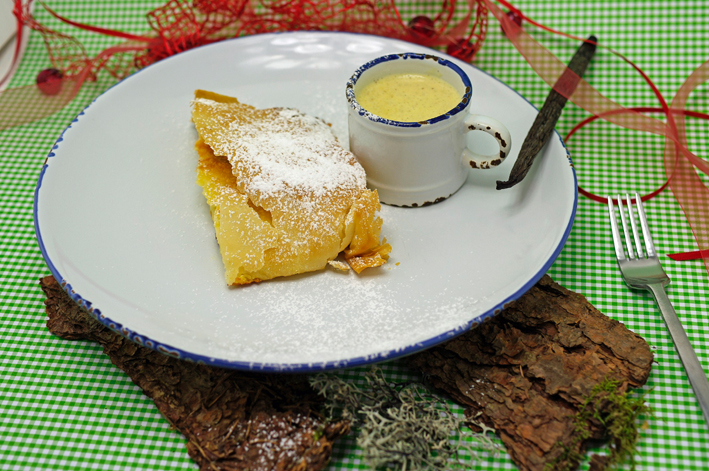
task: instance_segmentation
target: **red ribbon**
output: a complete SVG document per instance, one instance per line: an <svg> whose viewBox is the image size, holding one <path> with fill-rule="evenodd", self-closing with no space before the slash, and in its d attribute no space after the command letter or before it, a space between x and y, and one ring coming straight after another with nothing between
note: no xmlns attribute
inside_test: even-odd
<svg viewBox="0 0 709 471"><path fill-rule="evenodd" d="M667 183L647 197L652 197L668 185L681 207L689 223L700 250L697 252L704 262L708 274L709 272L709 215L709 190L696 174L694 167L709 175L709 164L688 150L685 129L685 114L706 119L706 115L684 111L688 96L695 88L709 79L709 61L703 64L691 74L680 89L670 105L665 100L659 90L645 73L626 57L610 48L605 48L632 66L650 87L660 103L660 108L651 110L661 112L666 116L667 124L643 114L646 109L638 108L626 108L605 97L580 77L575 91L570 94L561 88L555 90L594 116L587 121L600 118L623 127L664 136L666 140L664 159ZM566 66L504 13L490 0L484 0L489 10L498 20L508 38L541 78L552 87L566 70ZM587 40L548 28L528 18L505 0L497 1L528 22L546 31L581 41ZM595 195L580 189L583 194L597 200ZM683 255L686 259L691 255Z"/></svg>
<svg viewBox="0 0 709 471"><path fill-rule="evenodd" d="M77 94L84 80L91 80L99 70L104 69L119 80L134 70L193 47L236 36L275 31L306 30L336 30L375 34L402 39L430 46L457 45L460 53L471 59L484 40L487 28L487 11L480 0L466 0L468 10L457 23L451 24L456 12L456 1L443 0L441 11L431 22L436 28L429 34L419 34L403 22L393 0L384 0L372 3L367 0L316 0L262 1L263 11L256 12L250 0L171 0L147 14L148 25L153 29L151 35L137 35L77 22L60 15L40 2L47 12L55 18L73 27L126 40L126 42L105 50L92 59L87 56L81 44L71 36L51 30L38 23L30 12L31 0L14 0L14 11L18 26L18 39L13 64L17 64L24 24L41 34L47 47L53 67L62 73L60 92L51 96L44 96L33 85L0 91L0 130L34 121L53 114L71 101Z"/></svg>
<svg viewBox="0 0 709 471"><path fill-rule="evenodd" d="M153 38L145 36L135 35L115 30L108 29L85 24L73 21L58 14L47 6L43 1L39 2L50 15L65 23L78 28L97 33L129 40L150 42Z"/></svg>
<svg viewBox="0 0 709 471"><path fill-rule="evenodd" d="M700 251L695 251L679 253L669 254L667 256L674 260L679 261L683 261L696 260L704 258L705 259L709 257L709 250L702 250Z"/></svg>
<svg viewBox="0 0 709 471"><path fill-rule="evenodd" d="M627 111L624 109L616 109L601 116L595 115L582 120L571 129L564 138L564 142L568 142L575 133L588 124L611 114L619 114ZM702 119L709 120L709 114L689 110L669 108L668 112L675 114L681 114ZM597 195L584 189L579 185L578 189L581 194L598 203L607 204L606 197ZM666 111L661 108L649 107L633 107L627 109L635 112L652 113L663 113ZM664 190L670 183L668 178L660 187L648 194L640 196L643 202L652 198Z"/></svg>

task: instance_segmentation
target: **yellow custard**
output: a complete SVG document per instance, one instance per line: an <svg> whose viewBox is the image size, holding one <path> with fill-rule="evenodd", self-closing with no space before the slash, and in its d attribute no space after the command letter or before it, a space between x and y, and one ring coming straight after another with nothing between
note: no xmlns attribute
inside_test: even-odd
<svg viewBox="0 0 709 471"><path fill-rule="evenodd" d="M358 102L362 108L378 116L395 121L412 122L424 121L442 115L456 107L462 98L452 85L437 76L426 74L405 73L387 75L365 86L357 92L356 97Z"/></svg>

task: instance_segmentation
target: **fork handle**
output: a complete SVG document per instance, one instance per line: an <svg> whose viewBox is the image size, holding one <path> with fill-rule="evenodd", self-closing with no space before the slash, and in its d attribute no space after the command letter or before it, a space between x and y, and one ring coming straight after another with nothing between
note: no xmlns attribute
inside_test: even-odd
<svg viewBox="0 0 709 471"><path fill-rule="evenodd" d="M677 351L687 373L689 380L694 391L706 421L709 422L709 381L700 363L684 329L670 301L662 284L657 283L648 285L648 288L652 293L658 305Z"/></svg>

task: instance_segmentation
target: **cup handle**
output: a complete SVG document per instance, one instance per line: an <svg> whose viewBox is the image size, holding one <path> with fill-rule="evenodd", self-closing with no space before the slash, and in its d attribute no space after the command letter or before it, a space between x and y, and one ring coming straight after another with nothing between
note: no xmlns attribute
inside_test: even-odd
<svg viewBox="0 0 709 471"><path fill-rule="evenodd" d="M500 152L485 156L474 153L466 146L462 156L463 162L473 168L486 169L497 166L503 162L509 153L511 145L511 135L507 128L500 122L496 119L481 115L469 114L464 121L466 132L477 131L482 131L488 133L497 140Z"/></svg>

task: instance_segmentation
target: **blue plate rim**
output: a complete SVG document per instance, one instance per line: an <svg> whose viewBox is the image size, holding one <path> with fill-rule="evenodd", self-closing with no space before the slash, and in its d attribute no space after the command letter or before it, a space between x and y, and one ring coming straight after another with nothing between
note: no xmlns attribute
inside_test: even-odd
<svg viewBox="0 0 709 471"><path fill-rule="evenodd" d="M86 310L91 316L110 329L141 345L176 358L202 364L231 369L279 373L287 372L296 373L304 373L354 367L400 358L432 347L461 334L500 312L511 303L518 299L536 284L549 269L561 252L570 234L576 215L578 200L578 180L569 151L559 133L554 131L566 154L572 174L575 189L573 205L570 217L559 244L542 268L514 293L490 309L464 324L427 340L399 349L390 350L372 355L319 363L297 363L291 364L251 362L220 359L194 353L154 340L119 323L106 316L88 300L84 298L72 288L72 284L62 276L48 255L40 229L38 216L40 191L44 177L49 166L49 159L53 158L68 129L72 127L93 103L110 90L136 75L154 66L153 64L138 71L110 87L85 107L62 132L50 151L40 172L34 194L33 217L35 233L41 253L51 273L71 299ZM234 38L224 41L238 41L254 37L296 34L355 34L365 36L372 36L368 34L325 31L293 31L272 33ZM471 64L465 64L483 73L514 92L536 110L539 111L530 101L514 89L488 72L482 70ZM174 56L188 53L194 50L216 45L221 43L214 43L185 51ZM455 58L431 49L434 54L455 61ZM381 39L392 39L384 37L373 36Z"/></svg>

